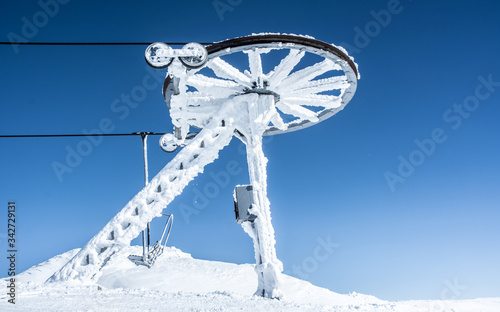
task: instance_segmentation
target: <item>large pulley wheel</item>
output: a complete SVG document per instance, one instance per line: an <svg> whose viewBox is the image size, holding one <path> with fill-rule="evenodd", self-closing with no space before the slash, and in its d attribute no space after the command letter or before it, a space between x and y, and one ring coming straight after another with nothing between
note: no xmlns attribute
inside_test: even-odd
<svg viewBox="0 0 500 312"><path fill-rule="evenodd" d="M182 107L182 117L189 116L187 123L191 126L202 129L225 101L239 95L253 93L274 95L275 102L271 123L263 135L273 135L302 129L318 123L334 115L344 108L354 95L357 85L358 73L356 65L343 49L312 38L292 35L255 35L218 42L207 47L208 58L204 67L194 68L183 62L189 68L183 80L168 75L162 88L168 108ZM172 119L176 118L175 109L171 109Z"/></svg>

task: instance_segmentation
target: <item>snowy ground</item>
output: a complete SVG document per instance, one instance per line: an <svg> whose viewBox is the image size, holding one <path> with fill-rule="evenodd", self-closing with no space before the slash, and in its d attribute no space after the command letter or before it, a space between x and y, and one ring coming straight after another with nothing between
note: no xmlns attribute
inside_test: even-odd
<svg viewBox="0 0 500 312"><path fill-rule="evenodd" d="M342 295L286 275L283 276L285 298L281 300L264 299L252 295L257 286L257 278L252 265L248 264L239 265L227 263L194 259L189 255L173 247L166 249L152 269L133 264L127 257L131 254L141 254L142 248L133 246L114 256L103 269L97 284L85 285L72 285L66 282L43 285L45 280L68 261L78 250L73 250L60 255L31 268L17 276L17 297L15 305L9 303L4 290L0 296L0 311L267 311L368 311L372 312L385 311L417 312L430 311L473 311L496 312L500 311L500 298L494 298L453 301L415 301L387 302L368 295L356 294Z"/></svg>

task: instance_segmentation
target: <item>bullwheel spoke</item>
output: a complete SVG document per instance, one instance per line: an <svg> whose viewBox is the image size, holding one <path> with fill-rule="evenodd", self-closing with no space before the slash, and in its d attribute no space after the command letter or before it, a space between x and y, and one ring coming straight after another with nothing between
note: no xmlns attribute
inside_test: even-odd
<svg viewBox="0 0 500 312"><path fill-rule="evenodd" d="M292 49L287 56L281 61L279 65L276 66L269 78L269 82L272 87L278 87L284 78L288 76L293 69L301 60L305 54L305 52L301 50Z"/></svg>
<svg viewBox="0 0 500 312"><path fill-rule="evenodd" d="M249 87L251 87L251 79L242 73L237 69L225 61L219 58L215 58L207 64L207 68L208 67L213 70L215 74L219 77L227 79L233 80L239 84Z"/></svg>

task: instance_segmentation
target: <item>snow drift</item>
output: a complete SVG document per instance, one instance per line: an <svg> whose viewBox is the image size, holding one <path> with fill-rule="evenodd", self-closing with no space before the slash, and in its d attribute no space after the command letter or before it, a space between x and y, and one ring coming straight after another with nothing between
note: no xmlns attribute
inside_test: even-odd
<svg viewBox="0 0 500 312"><path fill-rule="evenodd" d="M4 292L0 297L0 311L267 311L399 311L403 312L444 311L485 311L489 312L500 311L500 298L453 301L420 301L390 302L381 300L371 296L354 293L346 295L335 293L327 289L315 286L305 281L285 275L282 278L285 297L281 300L269 299L253 296L257 283L253 265L249 264L240 265L214 261L199 260L173 247L167 247L152 269L136 265L127 258L132 254L140 254L143 249L137 245L125 249L112 257L102 270L102 274L95 284L84 285L67 282L44 284L47 279L77 253L78 248L52 258L23 272L17 276L17 300L15 305L8 303Z"/></svg>

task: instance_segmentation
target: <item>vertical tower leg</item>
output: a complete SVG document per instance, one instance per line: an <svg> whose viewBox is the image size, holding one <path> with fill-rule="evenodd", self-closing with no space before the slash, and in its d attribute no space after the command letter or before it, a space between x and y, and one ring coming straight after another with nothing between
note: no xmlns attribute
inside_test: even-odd
<svg viewBox="0 0 500 312"><path fill-rule="evenodd" d="M270 298L279 298L283 295L280 290L280 276L283 269L282 264L277 258L276 254L274 229L271 222L270 207L270 203L267 197L267 177L266 168L267 160L264 155L262 147L262 138L263 130L267 125L265 113L268 109L268 106L274 104L272 97L266 96L259 96L255 102L248 102L250 121L249 119L250 133L246 139L246 147L250 181L253 187L254 204L249 211L257 217L253 223L245 222L242 225L245 231L253 238L255 251L256 263L255 269L258 276L258 288L256 294Z"/></svg>

